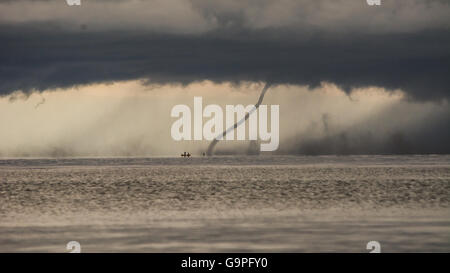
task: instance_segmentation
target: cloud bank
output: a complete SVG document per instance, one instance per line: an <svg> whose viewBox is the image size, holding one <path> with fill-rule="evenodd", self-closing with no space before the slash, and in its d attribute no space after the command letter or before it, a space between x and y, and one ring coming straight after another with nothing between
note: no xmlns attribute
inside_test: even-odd
<svg viewBox="0 0 450 273"><path fill-rule="evenodd" d="M84 1L80 7L69 7L62 1L19 1L0 1L0 95L8 95L16 91L30 92L98 83L140 79L149 84L186 84L207 80L219 83L225 82L270 81L276 84L304 85L313 88L324 82L332 82L347 91L357 88L374 86L392 90L401 89L411 98L424 101L448 99L450 94L450 18L450 2L444 1L384 0L381 7L369 7L365 1L294 0L272 1L183 1L179 0L151 1L126 0L110 1Z"/></svg>

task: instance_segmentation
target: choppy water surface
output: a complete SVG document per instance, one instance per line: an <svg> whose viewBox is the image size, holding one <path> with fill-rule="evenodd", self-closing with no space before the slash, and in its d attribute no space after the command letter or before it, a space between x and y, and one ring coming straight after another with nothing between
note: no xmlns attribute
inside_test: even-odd
<svg viewBox="0 0 450 273"><path fill-rule="evenodd" d="M328 156L304 157L280 156L180 158L6 159L0 160L0 252L14 251L65 252L66 242L74 240L80 242L83 252L111 251L142 252L230 252L234 251L297 252L366 252L367 241L379 241L383 252L411 251L416 252L450 252L450 156Z"/></svg>

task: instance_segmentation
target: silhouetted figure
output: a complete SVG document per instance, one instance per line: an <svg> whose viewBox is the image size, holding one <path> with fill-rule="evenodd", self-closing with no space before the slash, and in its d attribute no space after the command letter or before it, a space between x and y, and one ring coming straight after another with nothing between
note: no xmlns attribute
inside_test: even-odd
<svg viewBox="0 0 450 273"><path fill-rule="evenodd" d="M184 152L184 153L180 155L183 157L189 157L192 155L189 153Z"/></svg>

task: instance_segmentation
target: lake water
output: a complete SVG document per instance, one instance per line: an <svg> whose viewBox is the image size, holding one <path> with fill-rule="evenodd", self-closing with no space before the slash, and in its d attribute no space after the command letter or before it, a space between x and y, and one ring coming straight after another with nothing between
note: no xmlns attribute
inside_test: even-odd
<svg viewBox="0 0 450 273"><path fill-rule="evenodd" d="M0 159L0 252L66 252L67 241L79 241L83 252L308 252L368 252L365 245L370 241L380 241L382 252L450 252L450 156L442 155L423 156L235 156L179 158Z"/></svg>

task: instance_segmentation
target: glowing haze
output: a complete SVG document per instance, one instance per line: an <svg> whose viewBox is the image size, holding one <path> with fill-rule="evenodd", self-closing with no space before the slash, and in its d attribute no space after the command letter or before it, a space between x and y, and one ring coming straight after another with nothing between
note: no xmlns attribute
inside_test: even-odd
<svg viewBox="0 0 450 273"><path fill-rule="evenodd" d="M0 101L0 122L2 129L0 136L0 155L4 157L25 156L145 156L178 155L180 151L189 151L197 155L207 150L210 141L174 141L170 135L170 128L175 119L170 116L171 108L177 104L185 104L193 107L193 96L202 96L205 104L218 104L223 107L227 104L254 104L263 84L248 83L237 86L228 84L215 84L211 82L202 82L184 86L165 85L148 87L137 80L110 84L97 84L75 88L34 93L27 98L3 97ZM278 153L297 154L317 154L433 152L449 151L449 145L441 146L449 134L444 124L448 124L449 108L447 104L407 102L403 100L404 94L400 91L392 93L378 88L355 90L350 96L332 84L325 83L312 91L305 87L290 85L272 86L265 98L265 104L280 104L280 148ZM249 141L234 142L222 142L217 145L218 153L246 153ZM442 135L428 138L439 129Z"/></svg>

